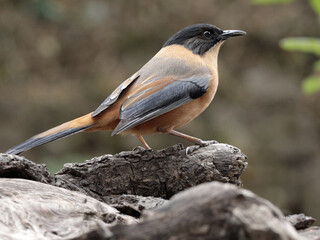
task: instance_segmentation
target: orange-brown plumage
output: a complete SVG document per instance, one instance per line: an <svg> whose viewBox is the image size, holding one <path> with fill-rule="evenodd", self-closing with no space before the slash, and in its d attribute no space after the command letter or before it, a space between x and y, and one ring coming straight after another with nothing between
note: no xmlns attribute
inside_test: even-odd
<svg viewBox="0 0 320 240"><path fill-rule="evenodd" d="M112 130L114 134L135 134L145 147L150 148L141 135L163 132L185 138L201 145L202 140L178 132L174 130L188 123L204 111L214 98L218 85L218 76L217 61L219 50L224 40L230 37L242 35L246 33L237 30L223 31L213 25L205 24L196 24L183 29L171 37L157 54L138 71L117 87L95 111L73 120L35 136L7 151L7 153L17 154L39 145L83 131Z"/></svg>

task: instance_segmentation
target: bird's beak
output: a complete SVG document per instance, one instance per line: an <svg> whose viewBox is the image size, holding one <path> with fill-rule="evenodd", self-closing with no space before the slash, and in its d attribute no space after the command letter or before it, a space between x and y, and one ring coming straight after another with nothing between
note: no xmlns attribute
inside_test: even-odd
<svg viewBox="0 0 320 240"><path fill-rule="evenodd" d="M227 38L240 36L242 35L246 35L246 32L239 30L224 30L220 36L221 41L222 40L226 40Z"/></svg>

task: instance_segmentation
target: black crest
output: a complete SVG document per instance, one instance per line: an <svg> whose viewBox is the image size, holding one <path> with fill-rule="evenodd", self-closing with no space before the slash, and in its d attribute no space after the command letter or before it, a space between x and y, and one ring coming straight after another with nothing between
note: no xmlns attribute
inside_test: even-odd
<svg viewBox="0 0 320 240"><path fill-rule="evenodd" d="M213 25L207 24L196 24L187 27L174 34L163 46L163 47L175 44L183 45L185 47L191 50L195 54L202 55L210 49L217 43L222 40L225 40L220 36L223 34L223 30L222 30L217 27Z"/></svg>

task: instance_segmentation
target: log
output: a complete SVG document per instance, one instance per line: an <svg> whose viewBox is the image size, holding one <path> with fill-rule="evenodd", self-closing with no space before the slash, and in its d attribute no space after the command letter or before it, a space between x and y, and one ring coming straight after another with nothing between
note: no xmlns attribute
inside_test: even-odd
<svg viewBox="0 0 320 240"><path fill-rule="evenodd" d="M27 179L39 182L50 184L54 184L55 180L44 164L36 164L21 156L9 154L0 154L0 178L16 178Z"/></svg>
<svg viewBox="0 0 320 240"><path fill-rule="evenodd" d="M224 184L216 182L212 182L203 184L177 194L166 204L159 208L148 211L143 215L142 222L130 225L125 225L119 224L110 228L116 239L134 240L143 239L174 239L178 240L215 239L260 239L267 240L288 239L286 240L300 239L294 228L284 219L282 213L273 205L267 201L246 190L240 189L230 184Z"/></svg>
<svg viewBox="0 0 320 240"><path fill-rule="evenodd" d="M136 218L140 218L142 211L156 208L161 206L167 202L169 200L161 199L163 198L149 197L145 197L137 195L131 195L124 194L120 195L112 195L104 197L104 202L120 211L121 213L132 216Z"/></svg>
<svg viewBox="0 0 320 240"><path fill-rule="evenodd" d="M308 216L304 214L293 214L295 215L290 215L285 217L286 220L297 230L298 230L298 234L303 238L301 239L310 240L320 240L320 227L318 226L312 226L315 222L317 220L312 217Z"/></svg>
<svg viewBox="0 0 320 240"><path fill-rule="evenodd" d="M304 214L293 214L295 215L290 215L285 217L285 219L293 225L297 230L306 229L312 226L316 220L313 217L307 216Z"/></svg>
<svg viewBox="0 0 320 240"><path fill-rule="evenodd" d="M7 178L0 178L0 239L12 240L57 239L68 239L84 235L91 230L99 228L106 229L103 234L106 234L108 227L114 224L120 223L130 224L136 222L135 218L121 213L116 209L83 194L37 182L23 179Z"/></svg>
<svg viewBox="0 0 320 240"><path fill-rule="evenodd" d="M84 193L101 201L106 201L105 196L127 194L134 195L158 197L168 199L173 195L185 189L205 182L216 181L241 185L240 176L247 166L246 157L238 148L230 145L217 143L202 147L196 146L192 146L186 149L181 145L177 145L161 150L146 150L139 148L132 151L127 151L112 155L108 154L88 160L84 163L70 164L65 164L62 170L52 176L43 165L36 164L22 157L10 154L0 154L0 177L10 177L14 176L50 184L56 186Z"/></svg>
<svg viewBox="0 0 320 240"><path fill-rule="evenodd" d="M79 164L66 164L63 169L54 175L50 174L44 165L34 163L22 157L14 155L0 154L0 235L0 239L14 240L19 239L75 239L79 240L152 239L269 239L290 240L301 239L292 225L299 229L299 234L307 239L318 239L320 231L318 227L310 227L314 219L301 215L284 218L280 210L267 201L246 190L241 190L235 186L241 186L240 176L247 166L246 157L240 150L230 145L216 143L204 147L192 146L186 149L181 144L161 150L144 150L140 148L114 155L104 155Z"/></svg>
<svg viewBox="0 0 320 240"><path fill-rule="evenodd" d="M188 154L186 154L186 149L181 145L177 145L161 150L145 150L139 148L133 151L122 152L115 155L106 155L92 159L83 163L65 165L64 168L55 175L57 181L67 182L85 191L90 196L103 200L103 196L127 194L145 196L162 197L160 198L168 199L175 194L188 188L205 182L216 181L241 185L240 176L247 166L246 157L238 148L225 144L211 144L205 147L193 146L188 149Z"/></svg>
<svg viewBox="0 0 320 240"><path fill-rule="evenodd" d="M320 227L318 226L314 226L303 230L300 230L299 233L300 236L303 237L303 240L320 240Z"/></svg>
<svg viewBox="0 0 320 240"><path fill-rule="evenodd" d="M199 239L204 240L208 239L279 240L299 240L299 236L293 227L284 218L280 210L267 201L246 190L240 189L233 185L214 182L201 184L177 194L161 206L152 210L146 210L139 221L132 217L122 214L113 208L81 193L64 189L33 181L21 179L11 179L1 178L0 184L0 239L15 240L47 239L102 240L114 240L175 239L180 240Z"/></svg>

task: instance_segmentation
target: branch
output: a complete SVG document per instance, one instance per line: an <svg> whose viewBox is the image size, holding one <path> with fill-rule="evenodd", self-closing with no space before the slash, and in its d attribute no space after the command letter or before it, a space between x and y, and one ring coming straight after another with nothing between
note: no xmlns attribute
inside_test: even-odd
<svg viewBox="0 0 320 240"><path fill-rule="evenodd" d="M38 165L20 156L12 155L0 154L0 177L13 176L28 179L45 183L84 193L101 201L105 201L105 196L126 194L146 196L161 197L167 199L173 195L185 189L205 182L216 181L241 185L240 176L247 166L246 157L238 148L225 144L211 144L205 147L191 146L188 150L188 154L186 154L186 149L181 145L177 145L161 150L143 150L139 148L133 151L122 152L115 155L109 154L94 158L83 163L73 164L65 164L64 168L57 173L54 177L48 172L44 165Z"/></svg>
<svg viewBox="0 0 320 240"><path fill-rule="evenodd" d="M16 240L17 239L31 240L36 239L67 239L79 236L88 232L91 230L100 228L107 229L113 224L122 223L131 224L138 221L132 217L122 214L116 209L83 194L37 182L23 179L12 179L0 178L0 239Z"/></svg>
<svg viewBox="0 0 320 240"><path fill-rule="evenodd" d="M93 237L88 234L73 240L90 240L111 239L132 240L155 239L165 239L190 240L199 239L203 240L210 239L233 239L254 240L258 239L271 240L297 240L301 238L292 226L284 218L279 209L267 201L246 190L242 190L230 184L224 184L216 182L202 184L184 191L176 195L163 206L153 210L146 211L142 217L141 222L129 225L125 224L119 224L109 228L112 237L102 237L101 229L94 230L90 233Z"/></svg>
<svg viewBox="0 0 320 240"><path fill-rule="evenodd" d="M104 196L124 194L131 194L145 196L161 197L167 199L173 195L185 189L199 184L204 182L217 181L239 185L242 183L239 178L246 167L246 157L238 148L225 144L212 144L205 147L192 146L188 154L181 144L161 150L143 150L139 149L132 151L124 152L114 155L106 155L92 159L83 163L65 165L63 169L56 174L57 182L61 181L71 183L72 185L85 190L87 194L98 199Z"/></svg>
<svg viewBox="0 0 320 240"><path fill-rule="evenodd" d="M149 151L138 149L113 155L106 155L92 159L80 164L68 164L54 176L50 174L44 165L36 164L22 157L12 155L0 154L0 234L0 238L13 239L55 239L100 240L121 239L125 240L144 239L234 239L280 239L294 240L299 239L298 234L278 209L269 202L246 190L239 189L233 185L216 182L206 183L203 182L217 181L241 185L240 176L246 167L246 157L238 148L225 144L212 144L205 147L193 146L187 151L180 145L157 151ZM313 220L309 218L290 216L291 222L302 228L309 227ZM319 228L312 227L298 232L302 236L313 237L319 235ZM158 197L168 198L175 194L169 201ZM7 178L25 178L23 179L5 179Z"/></svg>

